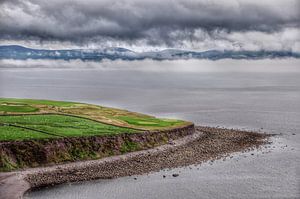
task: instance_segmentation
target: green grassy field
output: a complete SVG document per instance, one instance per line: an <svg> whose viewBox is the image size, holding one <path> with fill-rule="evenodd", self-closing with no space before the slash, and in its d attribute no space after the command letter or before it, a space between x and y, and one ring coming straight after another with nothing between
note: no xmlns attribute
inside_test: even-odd
<svg viewBox="0 0 300 199"><path fill-rule="evenodd" d="M0 141L7 141L18 140L37 139L44 139L56 137L46 134L38 133L35 131L25 129L21 128L14 127L12 126L0 125Z"/></svg>
<svg viewBox="0 0 300 199"><path fill-rule="evenodd" d="M20 140L29 139L44 139L62 137L87 136L100 135L110 135L122 133L135 133L147 130L164 130L184 126L191 123L186 121L156 118L151 116L119 109L111 108L88 104L72 102L42 100L22 99L0 98L0 141Z"/></svg>
<svg viewBox="0 0 300 199"><path fill-rule="evenodd" d="M5 103L1 104L0 105L0 111L3 112L34 112L38 111L38 108L33 107L26 104L12 103L8 103L4 104Z"/></svg>
<svg viewBox="0 0 300 199"><path fill-rule="evenodd" d="M137 126L148 127L146 126L155 127L164 127L175 126L182 123L182 121L178 120L165 119L151 118L153 117L146 118L142 118L126 116L121 116L117 118L122 119L120 120L125 121L129 124Z"/></svg>
<svg viewBox="0 0 300 199"><path fill-rule="evenodd" d="M109 135L123 133L131 133L140 132L137 130L131 129L109 125L98 122L93 121L86 119L78 118L70 116L54 115L24 115L22 116L0 116L0 120L2 124L0 128L1 135L0 140L22 140L24 135L25 135L24 139L41 139L45 138L66 137L82 136L105 135Z"/></svg>
<svg viewBox="0 0 300 199"><path fill-rule="evenodd" d="M62 101L43 100L29 99L25 99L7 98L0 98L0 104L5 103L19 104L36 105L42 105L59 106L71 106L77 104L79 104L78 103Z"/></svg>

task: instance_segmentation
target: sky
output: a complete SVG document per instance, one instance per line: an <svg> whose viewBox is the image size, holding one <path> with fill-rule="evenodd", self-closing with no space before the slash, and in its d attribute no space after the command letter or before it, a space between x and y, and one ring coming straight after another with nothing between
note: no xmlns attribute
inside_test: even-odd
<svg viewBox="0 0 300 199"><path fill-rule="evenodd" d="M220 50L270 50L300 52L300 0L294 0L71 0L0 0L0 45L14 44L48 49L83 48L124 47L137 51L158 50L172 48L202 51L215 49Z"/></svg>

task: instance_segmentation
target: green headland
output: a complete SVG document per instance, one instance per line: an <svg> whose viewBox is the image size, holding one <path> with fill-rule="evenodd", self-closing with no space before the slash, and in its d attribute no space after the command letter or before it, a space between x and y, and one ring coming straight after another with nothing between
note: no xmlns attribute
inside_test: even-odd
<svg viewBox="0 0 300 199"><path fill-rule="evenodd" d="M125 110L118 109L83 103L59 101L25 99L0 98L0 141L7 141L35 139L47 139L63 137L93 136L110 135L125 133L135 133L149 131L166 130L185 126L192 123L180 120L158 118L151 116Z"/></svg>

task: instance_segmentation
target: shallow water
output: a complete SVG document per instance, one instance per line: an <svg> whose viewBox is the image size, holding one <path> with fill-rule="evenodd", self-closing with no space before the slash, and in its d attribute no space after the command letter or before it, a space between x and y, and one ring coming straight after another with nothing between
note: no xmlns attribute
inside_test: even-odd
<svg viewBox="0 0 300 199"><path fill-rule="evenodd" d="M291 71L282 66L280 72L271 72L267 70L250 71L235 70L218 72L196 71L181 72L169 70L165 71L118 70L76 69L53 70L49 69L0 69L0 97L43 98L87 102L123 108L135 111L147 113L162 117L174 117L193 121L197 124L204 125L230 127L265 131L278 134L270 148L259 151L241 154L237 153L225 161L221 160L210 164L197 165L190 168L183 168L162 171L148 175L137 176L137 181L132 177L127 177L110 180L102 180L57 186L30 193L25 197L34 199L43 198L49 199L60 198L120 198L125 199L188 198L295 198L300 197L299 189L300 173L300 152L299 148L300 138L300 69ZM174 172L181 174L177 178L171 177ZM165 179L161 175L168 175Z"/></svg>

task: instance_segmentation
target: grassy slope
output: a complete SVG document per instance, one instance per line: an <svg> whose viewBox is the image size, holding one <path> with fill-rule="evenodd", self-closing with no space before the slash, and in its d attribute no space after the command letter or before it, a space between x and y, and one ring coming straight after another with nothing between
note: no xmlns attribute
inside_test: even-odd
<svg viewBox="0 0 300 199"><path fill-rule="evenodd" d="M25 112L34 112L38 111L38 109L34 107L26 105L20 105L12 104L14 105L9 104L11 105L0 105L0 111L5 112L22 112L20 113Z"/></svg>
<svg viewBox="0 0 300 199"><path fill-rule="evenodd" d="M16 99L0 98L0 140L6 140L23 139L34 138L38 139L49 138L57 136L84 136L104 134L113 134L125 132L129 133L134 132L139 132L139 130L160 130L174 128L191 124L188 122L177 120L161 119L146 115L125 110L80 103L70 102L44 100L22 99ZM7 126L7 124L13 124L19 126L17 127ZM48 113L61 115L43 115ZM42 133L44 132L50 133L48 135ZM79 116L80 118L70 116ZM26 127L28 129L20 128L22 127Z"/></svg>
<svg viewBox="0 0 300 199"><path fill-rule="evenodd" d="M21 116L0 116L0 122L3 124L9 124L15 126L0 126L0 140L14 140L33 139L31 138L37 139L63 137L85 136L102 135L109 135L123 133L134 133L139 131L131 129L109 125L85 119L70 116L56 115L25 115ZM26 135L23 138L22 134Z"/></svg>
<svg viewBox="0 0 300 199"><path fill-rule="evenodd" d="M4 126L0 125L0 141L20 140L33 139L46 139L56 137L51 135L40 133L38 133L35 131L19 128L11 126Z"/></svg>
<svg viewBox="0 0 300 199"><path fill-rule="evenodd" d="M22 104L35 105L43 105L60 106L64 106L66 107L74 105L79 103L70 102L62 101L43 100L29 99L25 99L7 98L0 98L0 102L1 104L4 103Z"/></svg>

